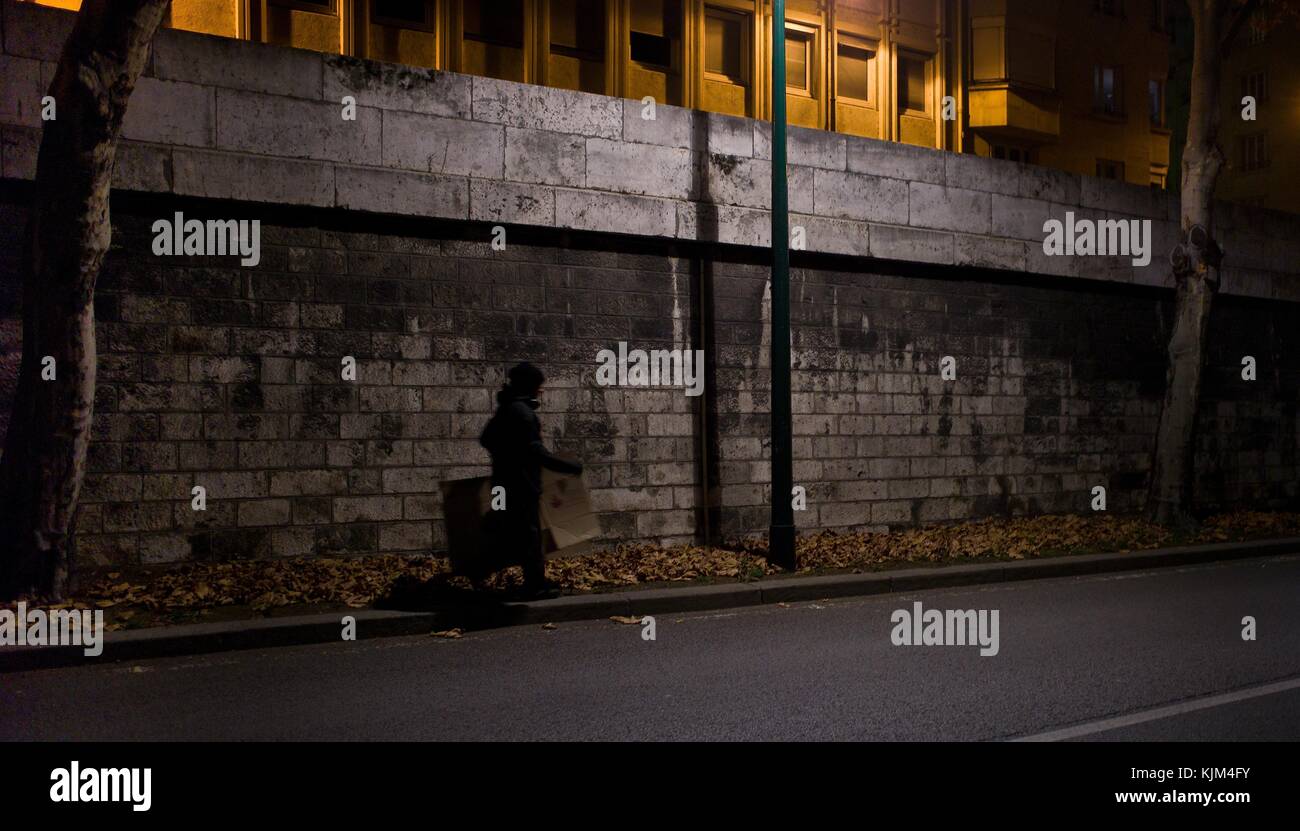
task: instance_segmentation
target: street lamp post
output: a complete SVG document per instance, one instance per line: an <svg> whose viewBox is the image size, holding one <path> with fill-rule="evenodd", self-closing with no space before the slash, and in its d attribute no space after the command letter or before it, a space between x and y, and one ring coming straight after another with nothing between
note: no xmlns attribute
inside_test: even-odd
<svg viewBox="0 0 1300 831"><path fill-rule="evenodd" d="M769 532L769 561L784 568L795 568L795 535L792 500L792 474L790 334L789 248L786 127L785 0L774 0L772 24L772 139L771 146L772 180L771 239L773 256L771 275L771 522Z"/></svg>

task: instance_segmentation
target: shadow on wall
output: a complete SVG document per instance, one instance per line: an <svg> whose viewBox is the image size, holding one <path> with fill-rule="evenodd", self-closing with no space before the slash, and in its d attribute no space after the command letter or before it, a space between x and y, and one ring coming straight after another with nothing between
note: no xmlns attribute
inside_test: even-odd
<svg viewBox="0 0 1300 831"><path fill-rule="evenodd" d="M0 313L3 317L0 321L0 454L3 453L4 439L7 434L11 408L16 389L18 372L21 362L21 320L9 316L17 310L2 309Z"/></svg>
<svg viewBox="0 0 1300 831"><path fill-rule="evenodd" d="M712 311L713 299L713 279L712 258L692 255L689 282L691 319L698 327L696 348L703 349L705 358L705 390L696 415L695 431L700 440L696 478L696 498L695 527L700 538L706 545L714 543L721 523L721 510L718 471L721 463L719 447L717 380L717 334ZM691 114L692 124L691 149L695 154L692 191L701 202L707 204L713 201L709 144L709 126L706 114L696 112ZM700 210L697 218L700 240L717 240L719 225L716 211Z"/></svg>
<svg viewBox="0 0 1300 831"><path fill-rule="evenodd" d="M26 212L11 205L0 204L0 455L2 453L21 360L21 303L22 287L21 264L22 240L26 225Z"/></svg>

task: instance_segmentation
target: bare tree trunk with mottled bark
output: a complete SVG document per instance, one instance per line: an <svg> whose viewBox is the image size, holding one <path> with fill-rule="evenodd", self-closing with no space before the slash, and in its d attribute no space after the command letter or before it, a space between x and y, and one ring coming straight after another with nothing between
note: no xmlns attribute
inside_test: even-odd
<svg viewBox="0 0 1300 831"><path fill-rule="evenodd" d="M1225 24L1226 0L1188 0L1194 27L1194 46L1189 124L1182 165L1181 242L1171 258L1176 284L1174 323L1168 349L1167 385L1158 430L1147 504L1149 518L1162 524L1185 527L1191 524L1195 419L1201 390L1207 326L1213 298L1219 287L1221 254L1214 237L1213 199L1217 181L1226 160L1218 144L1220 113L1221 40Z"/></svg>
<svg viewBox="0 0 1300 831"><path fill-rule="evenodd" d="M146 63L151 42L164 17L168 0L86 0L62 53L49 94L56 100L56 119L44 123L23 258L23 353L17 389L0 467L0 598L27 595L61 599L69 574L75 510L83 475L92 419L96 363L93 304L94 285L110 242L109 193L118 137L129 97ZM54 358L54 380L42 380L44 358Z"/></svg>

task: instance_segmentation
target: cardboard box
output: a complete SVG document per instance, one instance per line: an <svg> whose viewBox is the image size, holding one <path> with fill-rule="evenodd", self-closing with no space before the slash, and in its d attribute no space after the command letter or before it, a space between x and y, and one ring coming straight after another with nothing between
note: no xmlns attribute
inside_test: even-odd
<svg viewBox="0 0 1300 831"><path fill-rule="evenodd" d="M441 483L450 557L454 570L460 573L489 572L518 564L519 552L501 550L492 527L495 512L491 511L491 483L488 477L479 477ZM542 470L543 490L540 509L542 534L547 558L579 554L586 548L585 544L600 534L598 517L591 510L589 494L581 477Z"/></svg>

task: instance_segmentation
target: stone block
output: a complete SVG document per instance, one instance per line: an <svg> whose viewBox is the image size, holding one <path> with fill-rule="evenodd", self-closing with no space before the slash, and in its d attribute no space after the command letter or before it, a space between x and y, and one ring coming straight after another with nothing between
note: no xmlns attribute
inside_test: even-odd
<svg viewBox="0 0 1300 831"><path fill-rule="evenodd" d="M404 215L456 218L467 218L469 213L469 180L465 178L370 168L341 167L336 170L337 191L335 197L337 207L355 210Z"/></svg>
<svg viewBox="0 0 1300 831"><path fill-rule="evenodd" d="M612 139L619 139L623 128L623 100L618 98L506 81L476 76L472 78L472 117L477 121Z"/></svg>
<svg viewBox="0 0 1300 831"><path fill-rule="evenodd" d="M42 83L41 65L39 60L0 54L0 123L37 128L41 127L41 102L47 88Z"/></svg>
<svg viewBox="0 0 1300 831"><path fill-rule="evenodd" d="M76 17L72 12L39 6L33 3L4 2L0 7L0 12L3 16L3 31L4 51L7 55L57 62L72 30Z"/></svg>
<svg viewBox="0 0 1300 831"><path fill-rule="evenodd" d="M123 120L122 138L155 143L200 147L214 146L215 130L215 96L213 88L188 83L164 81L142 76L132 94Z"/></svg>
<svg viewBox="0 0 1300 831"><path fill-rule="evenodd" d="M990 193L918 182L911 182L909 186L909 224L915 227L932 228L976 234L988 234L990 227Z"/></svg>
<svg viewBox="0 0 1300 831"><path fill-rule="evenodd" d="M847 151L846 138L844 134L817 129L790 127L787 133L787 164L830 170L844 171L847 166ZM771 122L755 120L753 124L754 157L771 160Z"/></svg>
<svg viewBox="0 0 1300 831"><path fill-rule="evenodd" d="M882 259L941 264L952 264L955 260L955 248L954 235L950 233L893 226L873 224L870 231L870 248L871 256Z"/></svg>
<svg viewBox="0 0 1300 831"><path fill-rule="evenodd" d="M955 238L955 264L961 266L970 266L1018 271L1024 271L1026 260L1026 247L1029 243L1014 239L958 234Z"/></svg>
<svg viewBox="0 0 1300 831"><path fill-rule="evenodd" d="M1016 195L1019 191L1019 178L1021 165L1012 162L976 156L971 154L944 153L945 181L948 186L1008 195Z"/></svg>
<svg viewBox="0 0 1300 831"><path fill-rule="evenodd" d="M507 127L505 131L504 178L511 181L538 184L546 184L580 188L586 184L586 139L579 136L542 130Z"/></svg>
<svg viewBox="0 0 1300 831"><path fill-rule="evenodd" d="M546 226L553 226L555 218L555 191L551 187L473 179L470 188L470 218L476 220Z"/></svg>
<svg viewBox="0 0 1300 831"><path fill-rule="evenodd" d="M19 180L30 180L35 178L40 137L40 129L14 126L6 126L0 129L0 167L3 171L3 178Z"/></svg>
<svg viewBox="0 0 1300 831"><path fill-rule="evenodd" d="M360 107L374 107L386 110L399 110L464 119L469 118L471 111L471 77L462 74L338 55L323 55L323 99L328 102L342 102L343 96L352 96Z"/></svg>
<svg viewBox="0 0 1300 831"><path fill-rule="evenodd" d="M243 40L205 35L172 29L161 29L153 42L152 76L161 80L176 81L320 101L322 97L322 54L313 51L275 47Z"/></svg>
<svg viewBox="0 0 1300 831"><path fill-rule="evenodd" d="M895 142L859 137L850 137L847 142L847 168L850 172L863 173L875 176L935 184L945 184L944 152Z"/></svg>
<svg viewBox="0 0 1300 831"><path fill-rule="evenodd" d="M586 143L586 187L629 194L691 200L696 192L696 177L695 156L688 150L589 137Z"/></svg>
<svg viewBox="0 0 1300 831"><path fill-rule="evenodd" d="M218 89L216 93L216 146L222 149L285 158L306 158L355 164L379 164L381 160L381 111L372 108L358 107L355 121L342 119L340 108L333 104L236 90Z"/></svg>
<svg viewBox="0 0 1300 831"><path fill-rule="evenodd" d="M173 152L174 192L183 195L266 203L328 207L334 204L334 166L322 162L294 160L185 149L178 149Z"/></svg>
<svg viewBox="0 0 1300 831"><path fill-rule="evenodd" d="M827 217L877 222L897 222L908 213L908 183L898 180L848 172L816 170L814 182L814 213Z"/></svg>
<svg viewBox="0 0 1300 831"><path fill-rule="evenodd" d="M171 190L170 173L172 166L172 156L170 148L127 141L120 141L117 147L113 174L113 187L117 189L144 192L165 193Z"/></svg>
<svg viewBox="0 0 1300 831"><path fill-rule="evenodd" d="M675 203L671 200L622 194L602 193L559 188L556 193L556 226L561 228L654 236L670 237L675 235L677 223Z"/></svg>
<svg viewBox="0 0 1300 831"><path fill-rule="evenodd" d="M807 250L824 253L863 256L869 255L869 224L850 220L834 219L811 215L791 214L790 221L792 232L797 227L803 227L805 234Z"/></svg>
<svg viewBox="0 0 1300 831"><path fill-rule="evenodd" d="M389 167L451 175L472 176L498 179L502 177L504 166L504 128L499 125L389 110L383 112L383 164Z"/></svg>

